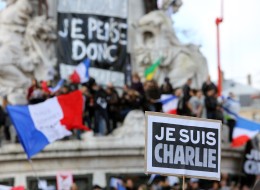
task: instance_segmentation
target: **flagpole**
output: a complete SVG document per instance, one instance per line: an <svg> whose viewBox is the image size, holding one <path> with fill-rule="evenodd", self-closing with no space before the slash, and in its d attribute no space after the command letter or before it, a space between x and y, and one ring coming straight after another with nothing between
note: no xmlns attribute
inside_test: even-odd
<svg viewBox="0 0 260 190"><path fill-rule="evenodd" d="M33 161L30 159L28 160L32 169L32 171L33 171L36 178L39 184L40 181L40 179L38 175L38 174L33 165Z"/></svg>
<svg viewBox="0 0 260 190"><path fill-rule="evenodd" d="M216 23L217 35L217 56L218 72L218 95L221 96L222 90L222 77L221 64L220 47L220 30L219 26L223 21L223 14L224 16L223 9L224 9L223 0L221 0L221 16L216 18L215 23Z"/></svg>

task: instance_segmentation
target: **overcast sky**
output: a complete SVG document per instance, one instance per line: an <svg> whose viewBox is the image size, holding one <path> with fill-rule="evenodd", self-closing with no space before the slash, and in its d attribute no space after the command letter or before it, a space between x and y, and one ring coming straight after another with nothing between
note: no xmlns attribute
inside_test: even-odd
<svg viewBox="0 0 260 190"><path fill-rule="evenodd" d="M252 74L253 86L260 89L260 8L260 0L224 0L224 21L221 25L221 54L222 52L221 61L222 69L225 74L225 78L233 79L239 82L246 83L248 74ZM183 41L196 43L202 46L201 50L207 59L211 76L213 80L217 79L216 41L216 28L215 21L216 17L220 15L220 5L221 0L183 0L183 5L177 14L173 17L175 22L175 27Z"/></svg>

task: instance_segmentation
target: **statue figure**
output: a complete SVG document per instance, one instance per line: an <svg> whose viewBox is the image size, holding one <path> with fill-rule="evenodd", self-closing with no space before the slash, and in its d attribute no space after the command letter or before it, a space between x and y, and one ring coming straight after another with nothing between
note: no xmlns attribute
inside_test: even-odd
<svg viewBox="0 0 260 190"><path fill-rule="evenodd" d="M52 78L53 69L56 64L55 49L56 31L55 33L56 26L55 22L50 19L48 19L44 16L36 17L32 18L32 7L28 0L8 0L6 8L0 12L0 96L11 95L13 102L10 103L16 103L20 104L25 103L26 91L30 85L32 76L38 80L47 80ZM19 98L18 102L15 100L18 96Z"/></svg>
<svg viewBox="0 0 260 190"><path fill-rule="evenodd" d="M182 4L182 0L158 0L158 10L153 11L145 15L135 24L136 32L136 40L133 55L135 64L134 68L144 80L144 72L152 63L161 58L164 58L158 69L154 77L159 83L162 83L165 77L169 77L175 88L176 87L180 87L186 83L187 79L192 78L194 88L201 88L202 83L205 81L208 75L208 69L206 59L201 53L198 46L191 44L183 44L177 37L173 27L173 23L171 19L172 14L178 11L178 10Z"/></svg>

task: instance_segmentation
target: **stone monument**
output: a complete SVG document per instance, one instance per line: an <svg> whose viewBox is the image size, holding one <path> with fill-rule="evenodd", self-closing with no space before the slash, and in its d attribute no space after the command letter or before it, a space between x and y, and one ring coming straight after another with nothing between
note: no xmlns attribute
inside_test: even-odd
<svg viewBox="0 0 260 190"><path fill-rule="evenodd" d="M6 8L0 12L0 96L7 96L11 104L26 104L26 89L30 86L32 77L34 77L38 80L49 80L53 78L54 72L54 67L56 64L55 48L56 32L56 25L54 21L45 17L45 16L32 17L32 7L28 0L8 0Z"/></svg>
<svg viewBox="0 0 260 190"><path fill-rule="evenodd" d="M135 69L144 80L144 70L159 58L164 58L164 61L160 65L155 75L154 79L161 83L167 75L175 87L180 87L185 84L188 78L193 78L193 88L201 88L203 81L205 81L208 75L208 68L206 60L200 51L198 46L191 44L184 44L178 39L173 27L173 23L171 17L172 14L176 13L182 4L182 0L158 0L159 10L153 11L145 15L135 24L136 32L136 40L134 48L133 56L135 64Z"/></svg>

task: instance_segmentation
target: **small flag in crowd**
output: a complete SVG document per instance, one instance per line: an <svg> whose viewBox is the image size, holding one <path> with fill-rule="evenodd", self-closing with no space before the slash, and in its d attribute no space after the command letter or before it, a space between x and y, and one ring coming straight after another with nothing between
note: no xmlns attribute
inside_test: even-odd
<svg viewBox="0 0 260 190"><path fill-rule="evenodd" d="M90 59L87 58L77 66L74 71L70 77L71 82L74 83L84 83L88 81L89 79L89 68L91 63Z"/></svg>
<svg viewBox="0 0 260 190"><path fill-rule="evenodd" d="M173 114L177 114L178 100L178 98L177 97L173 95L172 95L165 94L161 95L160 101L162 104L162 109L164 113Z"/></svg>
<svg viewBox="0 0 260 190"><path fill-rule="evenodd" d="M49 93L56 93L59 89L60 91L60 89L63 85L65 81L64 79L61 79L56 85L55 87L50 87L49 88L48 83L47 81L43 81L41 82L41 86L44 92Z"/></svg>
<svg viewBox="0 0 260 190"><path fill-rule="evenodd" d="M26 189L22 186L13 187L2 185L0 185L0 190L24 190Z"/></svg>
<svg viewBox="0 0 260 190"><path fill-rule="evenodd" d="M145 70L145 74L144 72L146 80L152 80L158 68L162 61L162 58L159 58L158 60Z"/></svg>
<svg viewBox="0 0 260 190"><path fill-rule="evenodd" d="M60 79L58 83L57 83L55 87L50 87L48 88L51 93L55 93L60 90L60 89L63 85L65 81L63 80L65 79Z"/></svg>
<svg viewBox="0 0 260 190"><path fill-rule="evenodd" d="M55 97L49 99L42 103L26 106L7 106L7 109L18 135L21 143L29 159L34 155L41 151L45 146L55 141L64 137L72 134L69 130L76 129L88 130L89 129L82 124L83 104L83 99L81 91L75 91L68 94Z"/></svg>

